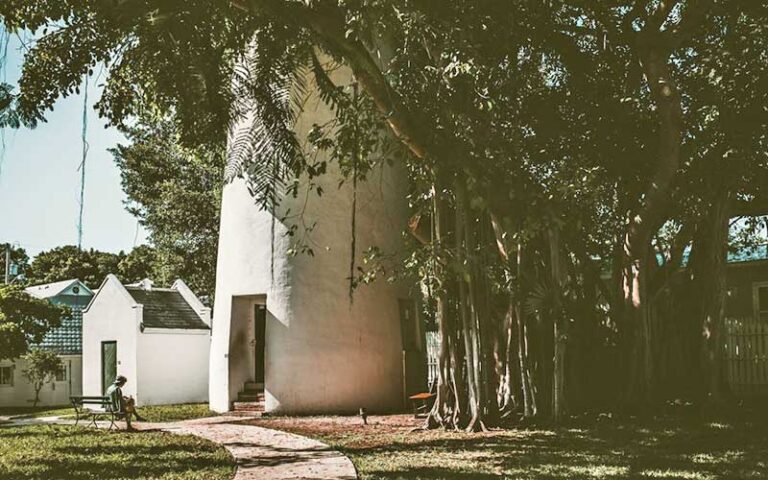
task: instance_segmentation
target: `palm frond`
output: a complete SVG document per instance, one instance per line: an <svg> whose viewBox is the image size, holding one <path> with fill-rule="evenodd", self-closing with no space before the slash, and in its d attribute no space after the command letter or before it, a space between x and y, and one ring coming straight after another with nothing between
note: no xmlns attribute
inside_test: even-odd
<svg viewBox="0 0 768 480"><path fill-rule="evenodd" d="M293 129L307 93L307 51L286 49L277 42L260 39L255 40L254 47L238 64L233 71L233 90L235 101L233 112L233 127L230 132L230 138L225 176L227 182L238 177L246 178L250 192L258 204L265 208L272 206L277 202L279 191L285 183L303 172L306 164L300 143Z"/></svg>
<svg viewBox="0 0 768 480"><path fill-rule="evenodd" d="M334 84L328 75L325 69L313 51L311 55L312 65L312 70L321 100L332 107L334 109L338 110L343 93L341 88Z"/></svg>
<svg viewBox="0 0 768 480"><path fill-rule="evenodd" d="M541 280L533 283L524 303L525 313L529 315L536 315L549 316L559 308L559 303L558 294L555 288L546 280Z"/></svg>

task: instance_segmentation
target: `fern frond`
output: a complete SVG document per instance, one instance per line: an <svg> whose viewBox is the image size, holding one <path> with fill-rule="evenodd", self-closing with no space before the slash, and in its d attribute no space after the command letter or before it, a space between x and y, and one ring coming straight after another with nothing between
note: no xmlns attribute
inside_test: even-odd
<svg viewBox="0 0 768 480"><path fill-rule="evenodd" d="M306 167L301 145L293 129L302 108L307 91L307 50L286 48L274 39L256 38L254 47L233 70L232 90L234 95L233 116L225 175L227 181L240 177L245 178L249 189L255 200L262 208L271 208L277 203L279 192L287 182L301 174Z"/></svg>

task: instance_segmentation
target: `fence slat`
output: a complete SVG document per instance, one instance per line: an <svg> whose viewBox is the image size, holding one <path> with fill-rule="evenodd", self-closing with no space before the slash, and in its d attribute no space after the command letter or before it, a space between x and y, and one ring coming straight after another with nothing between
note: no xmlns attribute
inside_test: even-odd
<svg viewBox="0 0 768 480"><path fill-rule="evenodd" d="M738 395L745 395L763 393L768 393L768 323L762 318L758 319L748 318L728 318L724 323L724 329L722 341L724 370L732 391Z"/></svg>

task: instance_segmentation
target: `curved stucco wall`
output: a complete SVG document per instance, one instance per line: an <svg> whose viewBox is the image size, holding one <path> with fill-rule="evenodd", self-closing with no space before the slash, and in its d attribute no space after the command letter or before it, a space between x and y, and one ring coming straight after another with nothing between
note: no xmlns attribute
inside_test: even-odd
<svg viewBox="0 0 768 480"><path fill-rule="evenodd" d="M295 218L284 223L257 207L243 180L237 180L225 186L223 194L210 370L210 403L215 411L228 411L247 378L252 360L235 351L233 345L248 345L249 314L253 303L267 303L265 395L267 411L284 413L347 412L363 407L375 412L403 407L403 364L398 299L409 297L407 288L381 280L357 289L351 303L348 290L351 244L352 186L346 182L340 189L338 172L332 167L319 181L325 191L321 197L311 193L305 207L303 194L283 199L279 210L296 213L304 209L303 219ZM406 177L397 167L383 165L375 168L357 188L356 245L358 265L366 248L376 246L389 253L402 252L402 232L407 224ZM308 238L315 255L289 255L293 240L284 234L291 223L312 224L317 221ZM308 100L296 130L305 133L313 123L321 123L332 114L313 94ZM334 72L337 84L344 80L345 72Z"/></svg>

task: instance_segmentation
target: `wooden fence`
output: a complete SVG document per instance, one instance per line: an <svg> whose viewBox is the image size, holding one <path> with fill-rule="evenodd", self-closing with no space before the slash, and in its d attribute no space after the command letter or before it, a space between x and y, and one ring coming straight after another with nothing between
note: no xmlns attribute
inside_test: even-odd
<svg viewBox="0 0 768 480"><path fill-rule="evenodd" d="M741 396L748 396L768 394L768 319L755 320L751 318L728 318L725 322L725 326L723 338L724 352L723 358L726 377L734 394ZM439 346L440 339L438 332L428 331L426 335L428 384L430 386L438 374Z"/></svg>
<svg viewBox="0 0 768 480"><path fill-rule="evenodd" d="M749 396L768 393L768 322L762 319L744 318L736 319L730 318L725 321L724 337L724 357L726 377L734 393L741 396Z"/></svg>
<svg viewBox="0 0 768 480"><path fill-rule="evenodd" d="M426 334L427 358L427 377L428 383L426 384L431 386L436 379L438 375L440 347L440 337L438 332L432 331L428 331Z"/></svg>

